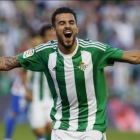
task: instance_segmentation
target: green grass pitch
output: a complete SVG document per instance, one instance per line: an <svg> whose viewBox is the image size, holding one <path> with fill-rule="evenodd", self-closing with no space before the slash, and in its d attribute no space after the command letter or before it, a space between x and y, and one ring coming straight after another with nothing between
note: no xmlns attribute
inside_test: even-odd
<svg viewBox="0 0 140 140"><path fill-rule="evenodd" d="M26 124L18 124L16 127L13 137L13 140L36 140L36 138L33 133L30 127ZM107 133L107 140L140 140L140 131L139 133L125 132L120 132L116 130L108 130ZM0 123L0 140L3 140L4 132L4 127L3 123Z"/></svg>

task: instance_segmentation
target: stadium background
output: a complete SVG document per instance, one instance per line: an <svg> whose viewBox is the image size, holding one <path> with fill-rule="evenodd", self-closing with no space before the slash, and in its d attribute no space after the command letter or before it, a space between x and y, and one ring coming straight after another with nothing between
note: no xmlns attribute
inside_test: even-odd
<svg viewBox="0 0 140 140"><path fill-rule="evenodd" d="M77 1L73 0L59 1L45 1L41 0L23 1L7 1L1 0L0 3L0 56L8 56L15 55L21 50L25 50L29 43L30 35L37 31L39 27L42 23L46 22L50 23L50 19L51 15L55 9L62 6L66 6L71 7L76 11L78 19L78 24L80 28L80 32L78 36L81 38L88 38L96 41L96 40L107 43L114 47L120 48L124 50L140 50L140 1L120 0L113 1L101 0L92 0L94 1L87 0L85 1L81 0ZM129 65L129 64L116 63L114 67L110 67L106 68L106 74L108 90L108 101L107 108L108 122L109 124L107 134L109 140L116 140L120 139L125 140L139 140L140 138L140 66ZM4 132L4 122L10 101L10 88L14 78L15 73L13 69L12 71L8 72L0 72L0 139L2 139ZM21 117L18 121L19 122L14 135L15 140L29 139L31 140L35 139L26 119Z"/></svg>

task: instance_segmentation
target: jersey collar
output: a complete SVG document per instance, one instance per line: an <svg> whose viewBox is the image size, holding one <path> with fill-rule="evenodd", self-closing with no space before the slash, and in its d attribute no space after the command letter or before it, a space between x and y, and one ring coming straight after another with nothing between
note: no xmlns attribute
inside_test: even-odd
<svg viewBox="0 0 140 140"><path fill-rule="evenodd" d="M77 45L73 53L69 54L65 55L67 54L62 53L59 49L58 47L58 50L59 54L63 56L64 57L72 57L76 54L78 49L79 43L78 39L76 37Z"/></svg>

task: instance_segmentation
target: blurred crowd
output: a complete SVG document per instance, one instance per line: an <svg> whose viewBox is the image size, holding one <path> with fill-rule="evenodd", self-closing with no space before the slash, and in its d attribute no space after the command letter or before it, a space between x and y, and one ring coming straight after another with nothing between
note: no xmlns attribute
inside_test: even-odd
<svg viewBox="0 0 140 140"><path fill-rule="evenodd" d="M29 44L30 38L39 28L41 24L45 22L50 23L51 21L51 15L57 7L68 6L75 10L77 14L78 26L80 27L79 38L87 38L91 39L95 41L100 41L109 44L110 46L119 48L125 50L140 50L140 1L120 0L113 1L97 0L88 0L84 1L82 0L78 0L68 1L70 0L60 1L56 0L50 1L39 0L25 1L6 1L2 0L4 1L0 1L0 56L6 56L17 55L21 50L25 50ZM116 101L120 100L124 102L126 107L128 106L135 110L136 115L139 119L140 117L140 66L138 65L136 66L128 64L116 63L114 67L110 67L106 68L106 74L108 89L108 96L109 100L108 105L110 115L112 110L114 110L118 108L113 108L112 103L113 99L117 107L122 103ZM9 90L13 77L14 79L12 72L0 72L0 94L1 96L10 94L8 88ZM136 130L140 130L140 127L134 127ZM140 126L140 123L136 122L139 126ZM129 108L125 108L126 111ZM124 117L124 114L120 114ZM114 125L118 124L111 124Z"/></svg>

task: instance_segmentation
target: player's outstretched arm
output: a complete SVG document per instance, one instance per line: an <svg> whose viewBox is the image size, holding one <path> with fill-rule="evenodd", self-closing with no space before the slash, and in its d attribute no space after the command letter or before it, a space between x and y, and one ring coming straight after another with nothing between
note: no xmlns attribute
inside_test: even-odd
<svg viewBox="0 0 140 140"><path fill-rule="evenodd" d="M10 70L14 68L21 67L21 66L18 60L18 56L15 56L11 57L0 57L0 71L6 71Z"/></svg>
<svg viewBox="0 0 140 140"><path fill-rule="evenodd" d="M123 52L122 61L125 62L133 64L140 64L140 51L125 51Z"/></svg>

